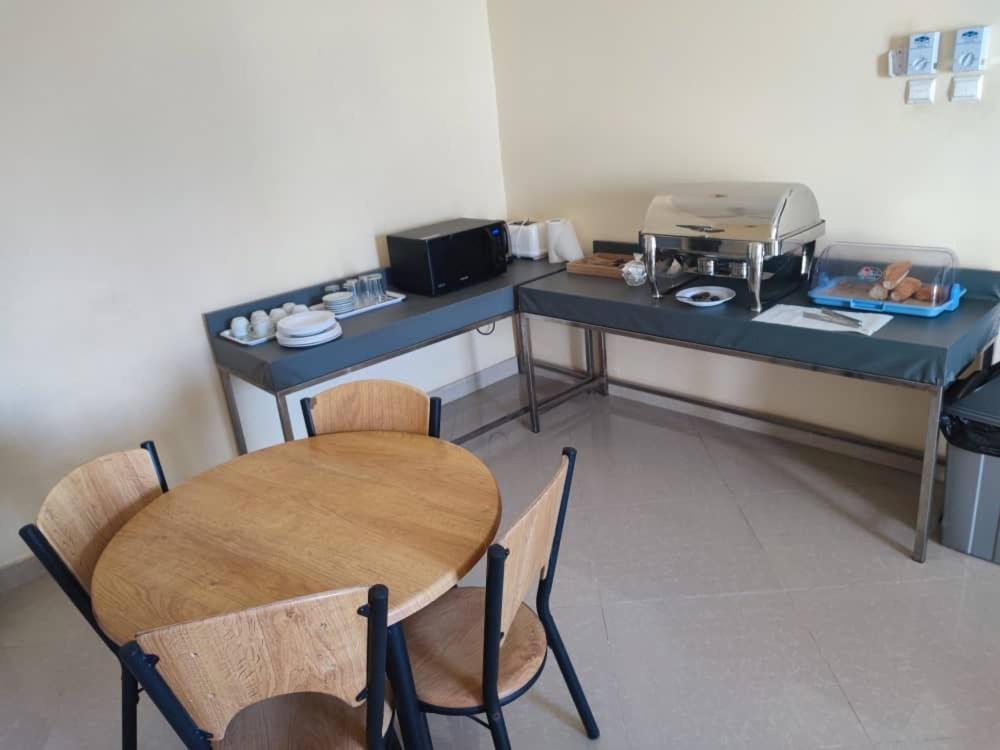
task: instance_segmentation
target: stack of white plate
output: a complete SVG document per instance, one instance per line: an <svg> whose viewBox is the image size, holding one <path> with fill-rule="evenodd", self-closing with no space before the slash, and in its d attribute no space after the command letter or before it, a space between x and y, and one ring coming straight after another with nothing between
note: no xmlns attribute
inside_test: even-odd
<svg viewBox="0 0 1000 750"><path fill-rule="evenodd" d="M352 292L346 291L337 291L324 295L322 299L325 309L336 314L342 314L348 312L353 311L355 306L355 298Z"/></svg>
<svg viewBox="0 0 1000 750"><path fill-rule="evenodd" d="M313 346L337 339L342 335L342 330L333 313L326 311L311 311L292 314L278 320L276 337L279 344L286 347L299 348Z"/></svg>

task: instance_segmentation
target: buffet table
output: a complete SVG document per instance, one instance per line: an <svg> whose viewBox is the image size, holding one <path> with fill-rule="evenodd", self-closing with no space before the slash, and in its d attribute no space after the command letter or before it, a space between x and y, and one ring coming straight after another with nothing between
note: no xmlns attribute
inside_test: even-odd
<svg viewBox="0 0 1000 750"><path fill-rule="evenodd" d="M309 305L319 302L328 282L242 303L204 314L204 321L209 343L220 376L238 452L243 455L248 450L231 378L237 378L273 395L285 441L294 439L287 398L299 391L420 348L516 316L516 289L521 285L562 271L564 265L515 259L504 273L494 278L439 297L410 295L401 303L342 320L343 336L335 341L317 347L301 349L283 348L275 341L249 347L221 338L218 333L228 329L231 318L248 315L255 309L268 310L289 301ZM454 439L459 444L527 412L526 406ZM572 388L545 401L540 407L554 406L583 389L594 387L594 379L589 376ZM515 344L521 349L516 339L519 328L515 323Z"/></svg>
<svg viewBox="0 0 1000 750"><path fill-rule="evenodd" d="M520 342L528 383L529 408L533 432L540 429L531 341L530 320L541 319L565 323L585 330L588 349L598 353L596 376L606 393L608 382L605 338L608 333L775 364L902 386L927 392L930 396L923 454L921 485L913 559L925 561L936 465L943 390L996 339L1000 312L1000 273L970 270L960 272L959 281L969 291L958 310L930 319L901 316L870 337L848 332L829 332L752 322L756 314L736 301L713 308L695 308L676 301L672 295L656 300L645 286L634 289L614 280L560 273L523 285L518 290ZM803 290L782 299L782 304L811 305ZM643 388L668 397L677 395L666 390Z"/></svg>

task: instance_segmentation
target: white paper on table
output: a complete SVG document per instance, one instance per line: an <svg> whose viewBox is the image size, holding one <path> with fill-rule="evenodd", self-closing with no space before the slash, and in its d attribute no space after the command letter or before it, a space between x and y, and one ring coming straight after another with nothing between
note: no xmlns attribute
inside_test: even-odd
<svg viewBox="0 0 1000 750"><path fill-rule="evenodd" d="M807 312L821 315L821 308L804 306L784 305L778 304L754 318L754 322L770 323L824 331L854 333L870 336L892 321L893 315L874 313L860 313L852 310L836 311L840 313L859 320L862 324L859 328L816 320L803 316Z"/></svg>

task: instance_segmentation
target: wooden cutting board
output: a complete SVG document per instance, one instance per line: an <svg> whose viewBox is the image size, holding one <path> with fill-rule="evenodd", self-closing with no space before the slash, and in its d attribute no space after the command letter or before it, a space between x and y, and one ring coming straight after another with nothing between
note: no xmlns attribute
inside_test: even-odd
<svg viewBox="0 0 1000 750"><path fill-rule="evenodd" d="M617 279L621 280L621 270L623 265L632 259L632 255L621 253L597 252L582 259L568 263L565 271L571 273Z"/></svg>

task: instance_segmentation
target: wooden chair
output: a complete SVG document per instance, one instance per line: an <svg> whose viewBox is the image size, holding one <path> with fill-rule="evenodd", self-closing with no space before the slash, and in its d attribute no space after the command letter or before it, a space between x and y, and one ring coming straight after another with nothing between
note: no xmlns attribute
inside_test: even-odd
<svg viewBox="0 0 1000 750"><path fill-rule="evenodd" d="M145 632L121 648L121 658L184 743L190 750L358 750L399 748L392 727L392 712L385 703L388 590L379 584L370 588L358 587L307 596Z"/></svg>
<svg viewBox="0 0 1000 750"><path fill-rule="evenodd" d="M507 750L510 745L501 707L523 695L541 675L549 648L554 654L588 736L594 740L600 735L597 725L552 616L549 604L577 452L565 447L559 470L546 488L500 540L488 549L486 588L458 587L406 620L407 638L418 698L423 712L473 716L484 712L496 749ZM522 600L537 582L536 615Z"/></svg>
<svg viewBox="0 0 1000 750"><path fill-rule="evenodd" d="M312 437L321 434L355 431L392 431L440 437L441 399L429 396L418 388L391 380L365 380L342 384L310 398L302 398L301 405L308 435Z"/></svg>
<svg viewBox="0 0 1000 750"><path fill-rule="evenodd" d="M154 443L148 440L138 449L103 456L73 470L54 487L44 501L35 524L28 524L19 530L20 536L102 640L117 657L119 647L99 627L93 613L90 595L92 575L100 554L117 531L148 503L168 490ZM137 721L138 687L130 673L122 667L121 680L122 748L134 750L137 744Z"/></svg>

